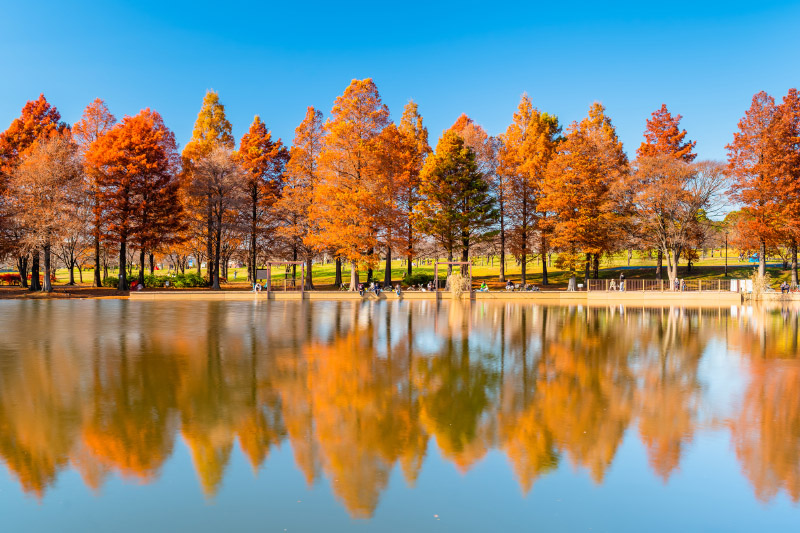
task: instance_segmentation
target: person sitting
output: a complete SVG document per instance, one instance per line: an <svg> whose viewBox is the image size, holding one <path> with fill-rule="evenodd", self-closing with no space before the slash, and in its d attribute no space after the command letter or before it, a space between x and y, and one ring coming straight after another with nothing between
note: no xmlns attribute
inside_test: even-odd
<svg viewBox="0 0 800 533"><path fill-rule="evenodd" d="M358 285L358 289L360 296L362 296L363 297L365 293L364 285L360 283Z"/></svg>
<svg viewBox="0 0 800 533"><path fill-rule="evenodd" d="M482 292L488 292L488 287L485 281L484 280L481 284L479 291Z"/></svg>
<svg viewBox="0 0 800 533"><path fill-rule="evenodd" d="M395 288L395 292L398 297L400 297L401 293L401 287L399 283L398 283Z"/></svg>
<svg viewBox="0 0 800 533"><path fill-rule="evenodd" d="M260 283L256 282L253 286L253 292L260 293L262 289L262 287Z"/></svg>
<svg viewBox="0 0 800 533"><path fill-rule="evenodd" d="M616 281L612 279L610 282L609 289L609 291L615 291L617 290Z"/></svg>
<svg viewBox="0 0 800 533"><path fill-rule="evenodd" d="M788 292L789 287L785 280L780 285L781 293L783 294Z"/></svg>
<svg viewBox="0 0 800 533"><path fill-rule="evenodd" d="M372 289L376 296L380 294L381 293L381 289L379 285L380 284L374 283Z"/></svg>
<svg viewBox="0 0 800 533"><path fill-rule="evenodd" d="M513 291L515 287L513 282L510 280L508 280L505 288L508 291Z"/></svg>

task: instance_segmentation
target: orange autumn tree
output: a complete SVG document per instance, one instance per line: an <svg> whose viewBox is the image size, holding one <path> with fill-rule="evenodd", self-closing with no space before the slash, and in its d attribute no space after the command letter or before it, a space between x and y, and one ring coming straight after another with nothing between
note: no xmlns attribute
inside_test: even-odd
<svg viewBox="0 0 800 533"><path fill-rule="evenodd" d="M311 220L319 230L310 238L318 250L332 250L334 254L350 262L351 266L350 290L356 290L358 283L358 264L372 266L375 259L373 252L378 243L376 238L377 226L374 191L376 177L372 171L373 142L389 123L389 109L382 102L374 81L369 79L353 80L342 95L336 98L330 118L325 125L325 136L320 159L321 181L315 191L315 199L311 212Z"/></svg>
<svg viewBox="0 0 800 533"><path fill-rule="evenodd" d="M681 115L672 116L668 110L666 104L662 104L660 109L652 113L652 118L646 121L645 139L637 150L638 157L646 157L660 155L668 155L682 160L687 163L691 163L697 157L693 152L697 141L685 140L687 133L685 129L681 130L680 125Z"/></svg>
<svg viewBox="0 0 800 533"><path fill-rule="evenodd" d="M73 137L79 146L82 153L86 152L91 144L113 127L117 121L102 99L97 98L90 104L85 109L81 119L72 126ZM103 285L100 275L101 242L103 234L103 213L96 176L91 173L87 167L84 176L88 186L90 198L92 215L92 235L94 242L94 286L99 287Z"/></svg>
<svg viewBox="0 0 800 533"><path fill-rule="evenodd" d="M506 201L506 218L512 226L510 237L511 251L520 258L522 285L526 284L526 271L528 255L533 253L532 245L538 229L539 245L543 267L543 284L547 286L547 238L545 228L545 212L541 211L540 200L547 166L555 155L561 129L557 117L540 111L533 106L529 97L524 93L516 112L512 123L502 137L503 142L498 154L498 175L503 176L508 194Z"/></svg>
<svg viewBox="0 0 800 533"><path fill-rule="evenodd" d="M784 212L781 217L782 221L781 228L788 235L791 257L792 284L796 285L798 281L797 244L800 239L800 95L797 89L791 88L783 99L782 103L777 106L773 126L772 144L775 160L774 165L781 184L784 201Z"/></svg>
<svg viewBox="0 0 800 533"><path fill-rule="evenodd" d="M697 157L693 151L697 141L685 140L687 133L685 129L680 129L681 114L674 116L668 111L666 104L662 104L661 108L653 112L651 118L647 120L644 134L645 139L637 150L638 158L665 156L678 159L686 163L691 163ZM662 276L663 252L659 244L648 241L646 232L641 232L646 245L653 246L658 249L657 253L656 276L659 280Z"/></svg>
<svg viewBox="0 0 800 533"><path fill-rule="evenodd" d="M394 124L389 124L375 140L371 148L373 155L371 163L375 178L373 202L375 210L375 219L379 228L385 250L385 263L383 287L392 286L391 266L392 248L396 248L408 243L410 237L403 235L402 227L407 224L407 208L404 209L405 202L411 195L410 191L416 188L415 177L417 154L416 140L400 131Z"/></svg>
<svg viewBox="0 0 800 533"><path fill-rule="evenodd" d="M414 229L413 220L413 209L419 198L420 175L426 158L432 151L428 141L428 130L423 124L423 117L419 114L418 105L411 99L405 107L398 127L401 133L414 143L414 148L410 156L407 180L403 182L400 194L401 225L398 229L401 233L407 259L407 274L409 279L412 274L412 261L419 238Z"/></svg>
<svg viewBox="0 0 800 533"><path fill-rule="evenodd" d="M725 185L725 177L719 164L712 162L688 163L665 154L652 157L641 157L636 160L629 182L630 199L629 208L641 231L668 259L668 276L672 290L676 287L678 260L696 243L701 219L714 211L719 204L719 196Z"/></svg>
<svg viewBox="0 0 800 533"><path fill-rule="evenodd" d="M180 213L178 198L178 159L174 137L157 112L146 109L133 117L129 116L95 141L84 156L97 178L101 202L107 217L109 235L119 246L119 275L118 290L127 290L128 284L126 277L128 243L132 241L138 245L140 254L140 282L143 276L145 251L154 249L180 227Z"/></svg>
<svg viewBox="0 0 800 533"><path fill-rule="evenodd" d="M570 272L569 289L574 291L576 283L576 270L581 261L581 255L585 254L586 279L589 274L589 268L592 257L597 261L600 254L610 249L615 222L619 219L614 189L627 169L628 161L610 118L605 115L605 108L596 102L590 109L588 117L577 123L570 125L564 142L560 144L556 155L548 166L543 188L542 209L553 213L554 219L552 244L560 250L558 263Z"/></svg>
<svg viewBox="0 0 800 533"><path fill-rule="evenodd" d="M733 200L742 204L742 216L738 223L747 227L743 234L750 234L755 238L759 251L758 275L764 277L766 270L765 258L767 246L773 246L777 241L783 207L783 199L775 171L770 145L775 107L774 99L762 90L753 97L751 106L740 121L732 142L726 146L728 153L728 171L732 179L730 193Z"/></svg>
<svg viewBox="0 0 800 533"><path fill-rule="evenodd" d="M219 94L215 91L209 90L204 97L201 109L195 122L191 139L184 148L181 155L182 160L184 188L187 192L184 199L189 217L191 236L195 244L193 248L199 275L201 262L200 254L204 253L208 261L207 271L209 275L209 281L213 283L211 273L218 270L212 263L215 229L212 211L214 207L214 192L206 186L209 181L195 176L195 168L217 148L233 149L235 144L231 125L226 117L224 105L220 103ZM198 241L204 241L205 251L201 245Z"/></svg>
<svg viewBox="0 0 800 533"><path fill-rule="evenodd" d="M0 221L12 226L5 229L11 233L6 252L15 252L15 244L21 236L19 229L11 222L12 214L7 194L5 190L12 173L36 141L62 134L68 130L66 123L62 122L60 113L46 99L42 93L37 100L28 101L22 109L20 117L13 120L8 129L0 134L0 203ZM37 250L32 256L30 291L41 289L39 282L39 254ZM20 274L22 287L27 286L28 254L17 254L17 263Z"/></svg>
<svg viewBox="0 0 800 533"><path fill-rule="evenodd" d="M79 202L83 193L80 181L80 163L77 156L77 147L67 133L36 141L25 153L20 164L13 172L9 188L16 205L17 219L24 232L21 241L24 250L30 250L37 254L42 250L44 261L44 274L42 292L52 292L51 276L56 275L51 266L52 248L64 235L64 228L69 226L71 216L75 213L71 206Z"/></svg>
<svg viewBox="0 0 800 533"><path fill-rule="evenodd" d="M130 133L136 136L140 153L139 157L145 165L143 171L134 177L134 189L140 203L139 208L135 211L132 242L137 246L139 253L139 284L144 286L145 258L146 254L150 255L151 275L153 271L153 254L159 250L181 241L186 227L183 208L180 202L180 158L173 132L166 127L159 113L146 109L136 116L135 128Z"/></svg>
<svg viewBox="0 0 800 533"><path fill-rule="evenodd" d="M314 252L313 236L316 231L310 217L312 206L319 177L319 158L323 144L324 131L321 112L309 106L301 124L296 128L294 142L286 164L283 194L274 207L284 216L286 223L278 229L278 234L296 243L299 251L306 261L306 269L305 290L313 290L312 261Z"/></svg>
<svg viewBox="0 0 800 533"><path fill-rule="evenodd" d="M247 133L242 136L238 155L247 176L245 185L247 200L245 220L249 231L248 248L248 278L251 283L255 283L255 270L257 266L258 236L267 229L269 209L274 205L281 193L284 169L289 156L288 150L284 147L281 139L273 140L272 135L257 114Z"/></svg>

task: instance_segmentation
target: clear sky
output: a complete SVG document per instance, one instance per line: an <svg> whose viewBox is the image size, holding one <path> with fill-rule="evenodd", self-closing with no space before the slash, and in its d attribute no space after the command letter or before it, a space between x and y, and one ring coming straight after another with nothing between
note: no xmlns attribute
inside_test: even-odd
<svg viewBox="0 0 800 533"><path fill-rule="evenodd" d="M596 99L606 106L630 155L641 142L645 119L664 102L673 113L680 113L701 158L725 158L725 146L755 92L763 89L779 98L791 87L800 87L800 2L741 1L709 2L518 2L302 2L182 1L71 2L51 1L3 2L0 8L0 128L5 129L26 102L42 92L70 124L78 120L84 107L97 96L104 99L118 119L148 106L160 112L183 146L187 141L206 89L218 90L238 140L257 113L288 144L308 105L314 105L328 115L333 101L353 78L372 77L396 120L409 97L418 102L433 142L464 111L494 135L505 131L522 93L527 91L538 108L557 115L564 124L581 118Z"/></svg>

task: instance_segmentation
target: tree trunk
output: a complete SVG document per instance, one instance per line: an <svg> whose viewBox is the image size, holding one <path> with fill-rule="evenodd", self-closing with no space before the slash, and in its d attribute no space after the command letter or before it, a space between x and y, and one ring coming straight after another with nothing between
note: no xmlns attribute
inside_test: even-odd
<svg viewBox="0 0 800 533"><path fill-rule="evenodd" d="M759 256L759 261L758 274L760 278L764 278L766 271L766 261L765 256L766 250L765 241L760 239Z"/></svg>
<svg viewBox="0 0 800 533"><path fill-rule="evenodd" d="M500 263L499 282L506 282L505 275L505 237L504 226L503 221L501 221L500 242Z"/></svg>
<svg viewBox="0 0 800 533"><path fill-rule="evenodd" d="M154 254L150 252L149 257L149 261L150 275L154 277L154 266L155 268L154 259Z"/></svg>
<svg viewBox="0 0 800 533"><path fill-rule="evenodd" d="M342 277L342 265L340 257L335 257L335 279L334 283L337 290L342 286L343 282Z"/></svg>
<svg viewBox="0 0 800 533"><path fill-rule="evenodd" d="M212 209L212 197L210 192L207 195L207 247L207 276L210 282L213 284L212 273L212 261L214 256L213 245L214 230L213 225L214 225ZM198 273L200 273L200 262L198 262Z"/></svg>
<svg viewBox="0 0 800 533"><path fill-rule="evenodd" d="M384 286L392 286L391 260L391 247L387 245L385 265Z"/></svg>
<svg viewBox="0 0 800 533"><path fill-rule="evenodd" d="M521 284L523 288L526 284L526 277L527 271L526 273L527 261L527 254L523 250L521 265Z"/></svg>
<svg viewBox="0 0 800 533"><path fill-rule="evenodd" d="M306 256L306 271L305 286L305 290L314 290L313 282L312 269L312 257L309 252Z"/></svg>
<svg viewBox="0 0 800 533"><path fill-rule="evenodd" d="M31 281L29 287L29 291L41 291L40 274L40 264L39 249L33 251L32 261L31 268Z"/></svg>
<svg viewBox="0 0 800 533"><path fill-rule="evenodd" d="M357 265L356 261L351 261L350 282L350 291L355 291L358 289L359 275L358 277Z"/></svg>
<svg viewBox="0 0 800 533"><path fill-rule="evenodd" d="M123 291L127 291L128 287L126 275L127 261L127 249L126 237L122 237L120 244L119 274L118 285L118 290Z"/></svg>
<svg viewBox="0 0 800 533"><path fill-rule="evenodd" d="M17 259L17 265L18 271L20 275L20 284L22 288L28 288L28 282L27 278L28 272L28 256L26 255L24 256L19 256Z"/></svg>
<svg viewBox="0 0 800 533"><path fill-rule="evenodd" d="M77 267L79 275L79 281L81 285L83 284L82 269L80 265L77 265Z"/></svg>
<svg viewBox="0 0 800 533"><path fill-rule="evenodd" d="M599 279L599 255L601 254L596 253L594 254L593 255L593 279Z"/></svg>
<svg viewBox="0 0 800 533"><path fill-rule="evenodd" d="M542 261L542 285L544 286L548 285L547 254L547 244L546 237L542 236L541 263Z"/></svg>
<svg viewBox="0 0 800 533"><path fill-rule="evenodd" d="M99 235L96 234L94 240L94 269L93 282L95 287L102 287L102 282L100 273L101 263L101 259L100 242Z"/></svg>
<svg viewBox="0 0 800 533"><path fill-rule="evenodd" d="M221 207L217 216L215 232L213 256L214 259L213 264L213 273L212 290L221 290L220 281L220 265L221 249L222 213Z"/></svg>
<svg viewBox="0 0 800 533"><path fill-rule="evenodd" d="M797 286L798 282L798 274L797 251L797 245L794 241L791 246L791 282L793 286Z"/></svg>
<svg viewBox="0 0 800 533"><path fill-rule="evenodd" d="M138 284L144 286L145 265L145 261L146 255L144 249L141 249L140 252L139 263Z"/></svg>
<svg viewBox="0 0 800 533"><path fill-rule="evenodd" d="M585 266L584 279L585 286L588 287L588 283L590 274L590 266L592 257L590 253L587 253L586 256Z"/></svg>
<svg viewBox="0 0 800 533"><path fill-rule="evenodd" d="M293 263L292 268L292 287L296 287L296 273L297 265ZM293 246L293 261L297 261L298 259L298 251L296 241Z"/></svg>
<svg viewBox="0 0 800 533"><path fill-rule="evenodd" d="M657 260L655 276L659 280L663 278L663 273L662 275L663 267L663 253L660 248L657 253Z"/></svg>
<svg viewBox="0 0 800 533"><path fill-rule="evenodd" d="M70 250L69 259L69 280L68 285L73 286L75 285L74 271L76 264L74 257L74 252Z"/></svg>
<svg viewBox="0 0 800 533"><path fill-rule="evenodd" d="M409 221L408 230L408 235L409 237L407 251L407 257L408 261L407 266L407 274L410 281L412 274L413 245L413 236L412 231L413 229L411 224Z"/></svg>
<svg viewBox="0 0 800 533"><path fill-rule="evenodd" d="M49 293L53 291L51 280L51 247L49 241L43 246L44 258L44 275L43 286L42 291Z"/></svg>
<svg viewBox="0 0 800 533"><path fill-rule="evenodd" d="M668 276L671 290L675 290L675 283L677 279L677 273L679 260L681 252L681 247L677 247L672 250L672 260L670 265L668 265ZM680 288L678 286L678 291Z"/></svg>
<svg viewBox="0 0 800 533"><path fill-rule="evenodd" d="M451 248L449 251L448 249L448 261L449 263L453 262L453 252ZM447 267L447 277L449 278L452 273L452 264L448 264ZM435 289L438 290L438 287Z"/></svg>
<svg viewBox="0 0 800 533"><path fill-rule="evenodd" d="M252 203L250 241L250 248L248 256L248 280L251 285L255 283L256 256L257 246L257 220L258 216L257 209L257 199L254 199Z"/></svg>

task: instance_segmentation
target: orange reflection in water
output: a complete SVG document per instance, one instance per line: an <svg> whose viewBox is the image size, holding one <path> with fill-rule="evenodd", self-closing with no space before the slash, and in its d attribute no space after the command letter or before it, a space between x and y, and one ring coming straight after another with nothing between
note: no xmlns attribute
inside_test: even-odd
<svg viewBox="0 0 800 533"><path fill-rule="evenodd" d="M289 443L297 466L310 486L325 477L339 500L355 518L371 516L397 465L409 486L414 486L432 446L461 472L467 472L493 448L503 451L523 492L529 492L537 480L566 462L602 484L627 432L638 437L645 448L652 473L668 483L698 431L729 427L741 468L759 498L766 501L782 491L800 502L800 365L797 357L798 311L762 308L714 309L541 307L531 305L434 302L394 304L304 303L221 304L95 302L20 302L6 321L11 331L38 330L38 334L0 339L0 456L25 491L41 498L65 468L75 468L96 492L112 474L147 483L157 479L180 437L188 445L202 492L211 498L220 490L236 443L256 473L274 447ZM728 348L746 378L745 391L731 408L708 403L701 368L712 344Z"/></svg>

